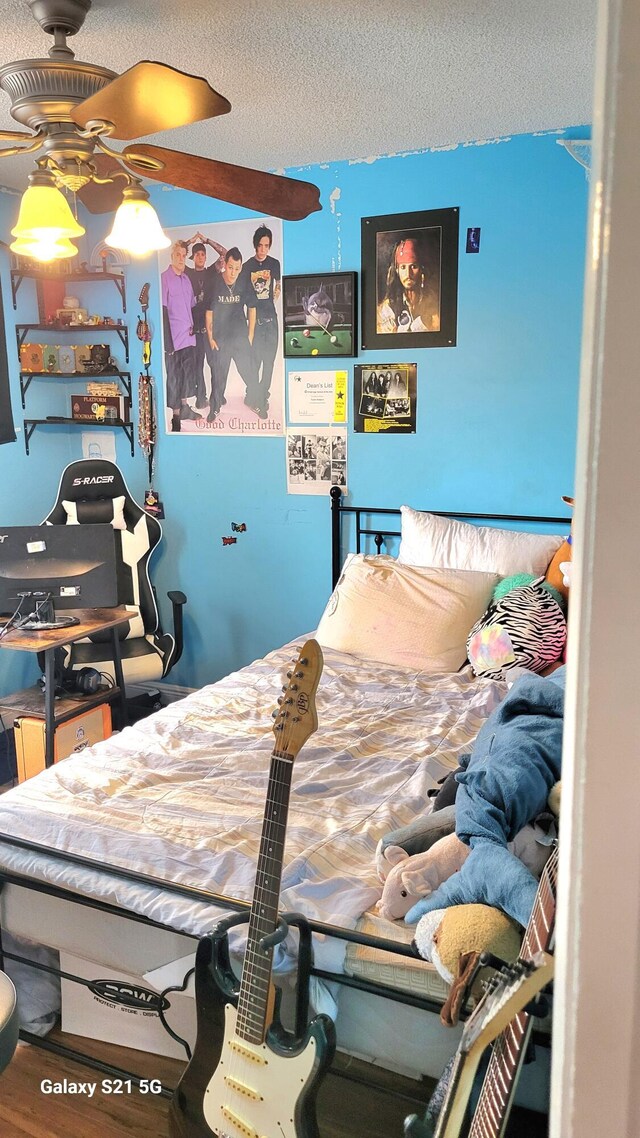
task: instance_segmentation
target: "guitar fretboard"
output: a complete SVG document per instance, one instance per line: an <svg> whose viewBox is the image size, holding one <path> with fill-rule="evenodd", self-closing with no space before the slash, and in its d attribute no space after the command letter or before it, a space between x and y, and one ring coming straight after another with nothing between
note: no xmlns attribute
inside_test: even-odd
<svg viewBox="0 0 640 1138"><path fill-rule="evenodd" d="M522 1010L501 1034L495 1042L470 1129L468 1138L501 1138L515 1087L516 1078L523 1059L532 1025L532 1016ZM543 872L533 909L523 940L520 958L529 961L538 951L550 951L555 919L558 852L557 848L552 852Z"/></svg>
<svg viewBox="0 0 640 1138"><path fill-rule="evenodd" d="M277 922L293 762L290 757L275 752L272 756L259 855L238 1004L236 1031L240 1037L254 1043L264 1042L269 1005L273 952L272 948L265 950L260 947L260 941L275 930Z"/></svg>

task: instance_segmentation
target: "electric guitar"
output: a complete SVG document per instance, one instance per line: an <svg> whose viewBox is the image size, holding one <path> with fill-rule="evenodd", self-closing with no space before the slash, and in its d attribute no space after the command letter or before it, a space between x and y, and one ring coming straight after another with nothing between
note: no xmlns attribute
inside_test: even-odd
<svg viewBox="0 0 640 1138"><path fill-rule="evenodd" d="M199 943L196 958L197 1037L193 1055L176 1090L170 1109L170 1136L178 1138L319 1138L314 1103L321 1078L331 1061L335 1047L335 1028L329 1016L319 1015L308 1025L302 1039L285 1031L279 1020L279 1000L272 978L273 935L278 927L278 909L293 763L304 742L317 728L315 696L324 661L317 641L306 641L292 670L274 716L275 747L272 754L266 803L243 969L239 986L230 964L227 933L230 921L224 921Z"/></svg>
<svg viewBox="0 0 640 1138"><path fill-rule="evenodd" d="M503 1138L505 1133L518 1079L532 1031L534 1017L523 1009L509 1024L494 1044L469 1132L468 1138ZM534 906L523 941L520 958L531 959L537 952L550 950L554 935L558 861L558 846L553 850L542 874Z"/></svg>
<svg viewBox="0 0 640 1138"><path fill-rule="evenodd" d="M503 1138L517 1083L535 1018L526 1007L553 976L553 957L547 955L553 941L558 855L557 845L552 852L542 873L532 913L526 929L519 958L515 965L503 967L495 976L465 1025L441 1111L434 1131L414 1114L405 1120L405 1138L458 1138L462 1130L475 1076L484 1050L495 1041L467 1138Z"/></svg>

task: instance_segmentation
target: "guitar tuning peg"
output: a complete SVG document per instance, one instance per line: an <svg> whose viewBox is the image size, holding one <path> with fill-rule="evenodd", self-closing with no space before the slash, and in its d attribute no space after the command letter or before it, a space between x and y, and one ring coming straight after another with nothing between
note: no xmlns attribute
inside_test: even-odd
<svg viewBox="0 0 640 1138"><path fill-rule="evenodd" d="M309 662L307 658L303 658L299 660L299 664L302 666L307 666Z"/></svg>
<svg viewBox="0 0 640 1138"><path fill-rule="evenodd" d="M288 679L292 678L293 673L291 672L293 671L289 671L285 674Z"/></svg>
<svg viewBox="0 0 640 1138"><path fill-rule="evenodd" d="M283 696L281 696L277 698L277 701L278 705L282 704L283 700ZM285 690L287 689L282 689Z"/></svg>
<svg viewBox="0 0 640 1138"><path fill-rule="evenodd" d="M295 678L302 678L304 677L304 673L301 671L295 673Z"/></svg>
<svg viewBox="0 0 640 1138"><path fill-rule="evenodd" d="M273 719L276 719L278 715L279 714L277 710L273 710L275 711L272 711L271 716Z"/></svg>

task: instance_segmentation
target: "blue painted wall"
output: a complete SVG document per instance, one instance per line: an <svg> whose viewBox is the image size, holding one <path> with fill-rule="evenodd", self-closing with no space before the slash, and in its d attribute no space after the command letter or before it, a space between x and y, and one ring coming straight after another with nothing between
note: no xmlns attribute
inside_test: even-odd
<svg viewBox="0 0 640 1138"><path fill-rule="evenodd" d="M499 512L562 513L561 494L573 491L587 196L584 172L556 142L558 135L547 133L429 152L288 170L319 185L323 212L284 227L284 271L290 273L360 269L360 217L452 206L460 207L458 347L359 354L359 361L392 358L418 362L418 425L414 437L349 435L349 488L352 501L365 504ZM316 625L330 589L329 505L325 498L286 495L284 438L219 439L159 438L154 484L166 505L165 540L153 574L160 591L179 586L188 594L185 655L170 680L192 686L206 683ZM0 448L0 519L15 524L41 518L53 501L62 465L81 456L80 438L61 428L47 428L34 437L31 458L25 458L23 440ZM157 186L151 196L166 227L232 220L247 213L199 196ZM153 258L126 269L134 374L140 361L135 333L137 296L144 281L152 281L151 323L158 329L157 271ZM147 465L139 450L132 461L121 437L117 456L133 493L140 497L148 484ZM47 382L28 394L46 413L56 413L60 396ZM235 546L222 548L221 536L230 532L230 521L245 521L248 529ZM466 228L482 227L480 255L465 255ZM105 234L107 219L91 218L87 250ZM18 199L0 200L0 223L5 234ZM27 281L20 292L18 320L28 320L32 311ZM13 324L5 262L1 273L7 322ZM0 660L2 687L9 668L15 678L16 656ZM105 311L118 312L116 293L103 295ZM14 412L22 419L14 364ZM159 376L159 342L156 336L156 372ZM354 359L343 362L352 376Z"/></svg>

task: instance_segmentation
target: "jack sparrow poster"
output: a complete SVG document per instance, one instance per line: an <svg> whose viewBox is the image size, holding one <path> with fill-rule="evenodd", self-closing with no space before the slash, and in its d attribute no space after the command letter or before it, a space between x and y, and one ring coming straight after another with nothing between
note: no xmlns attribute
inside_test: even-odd
<svg viewBox="0 0 640 1138"><path fill-rule="evenodd" d="M185 434L207 438L219 436L271 436L284 434L284 366L281 331L282 221L270 218L181 227L166 230L172 245L158 254L161 299L165 430L170 437Z"/></svg>
<svg viewBox="0 0 640 1138"><path fill-rule="evenodd" d="M354 366L354 430L359 433L415 433L417 404L417 364L380 363Z"/></svg>

